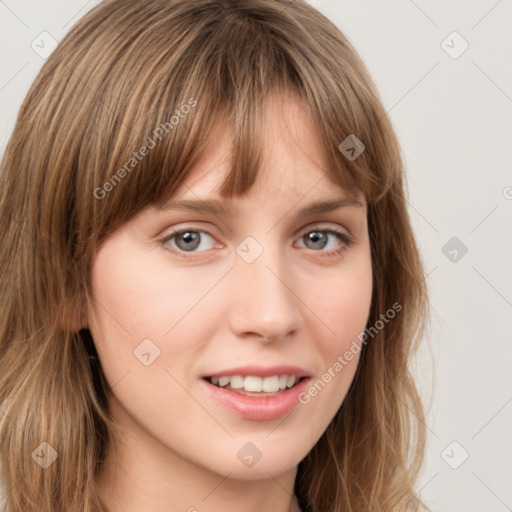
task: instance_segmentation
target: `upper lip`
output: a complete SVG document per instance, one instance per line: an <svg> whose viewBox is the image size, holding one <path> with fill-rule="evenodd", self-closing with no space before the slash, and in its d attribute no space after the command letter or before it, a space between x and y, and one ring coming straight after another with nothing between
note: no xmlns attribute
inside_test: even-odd
<svg viewBox="0 0 512 512"><path fill-rule="evenodd" d="M243 366L226 369L208 374L203 376L203 378L211 377L232 376L238 375L245 376L253 376L266 377L278 375L278 376L285 375L294 375L298 377L310 377L310 372L302 367L291 365L281 365L262 367L264 366L247 365L249 366Z"/></svg>

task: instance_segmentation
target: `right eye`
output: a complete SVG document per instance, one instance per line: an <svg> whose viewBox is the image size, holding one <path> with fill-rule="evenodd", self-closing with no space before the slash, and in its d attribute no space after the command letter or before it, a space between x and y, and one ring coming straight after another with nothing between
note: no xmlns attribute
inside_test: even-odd
<svg viewBox="0 0 512 512"><path fill-rule="evenodd" d="M187 228L174 231L164 237L161 241L166 249L183 256L188 253L201 252L213 248L215 241L211 234L204 230ZM200 247L203 247L203 250L195 250Z"/></svg>

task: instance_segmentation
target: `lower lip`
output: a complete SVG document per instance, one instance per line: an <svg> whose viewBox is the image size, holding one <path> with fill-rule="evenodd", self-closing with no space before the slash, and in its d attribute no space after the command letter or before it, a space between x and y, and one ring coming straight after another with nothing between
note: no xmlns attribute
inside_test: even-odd
<svg viewBox="0 0 512 512"><path fill-rule="evenodd" d="M299 403L299 395L305 390L311 378L305 378L293 387L281 392L278 395L257 397L251 396L247 396L218 387L210 383L204 379L201 380L206 392L216 399L222 404L246 419L261 421L276 419L292 411Z"/></svg>

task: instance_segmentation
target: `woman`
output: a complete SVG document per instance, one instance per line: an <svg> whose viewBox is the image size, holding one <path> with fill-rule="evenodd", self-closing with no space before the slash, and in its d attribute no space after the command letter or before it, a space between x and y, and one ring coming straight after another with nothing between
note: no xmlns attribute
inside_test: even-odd
<svg viewBox="0 0 512 512"><path fill-rule="evenodd" d="M406 210L404 175L399 146L376 90L356 51L332 23L303 1L112 0L101 3L78 22L46 62L27 95L1 165L2 285L0 403L0 440L7 511L211 511L223 510L317 512L419 510L425 507L412 489L422 460L425 437L421 404L407 366L422 334L428 307L421 260Z"/></svg>

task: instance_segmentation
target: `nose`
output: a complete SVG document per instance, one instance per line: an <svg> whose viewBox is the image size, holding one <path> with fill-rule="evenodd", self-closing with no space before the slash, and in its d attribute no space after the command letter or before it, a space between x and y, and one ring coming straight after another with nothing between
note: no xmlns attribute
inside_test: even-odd
<svg viewBox="0 0 512 512"><path fill-rule="evenodd" d="M245 337L254 336L263 338L267 342L279 341L286 338L299 330L302 324L301 307L302 303L297 291L299 287L290 265L285 261L285 257L278 248L272 249L265 248L263 252L256 260L251 263L236 255L233 269L230 273L230 285L231 289L228 313L228 319L232 332L239 337Z"/></svg>

